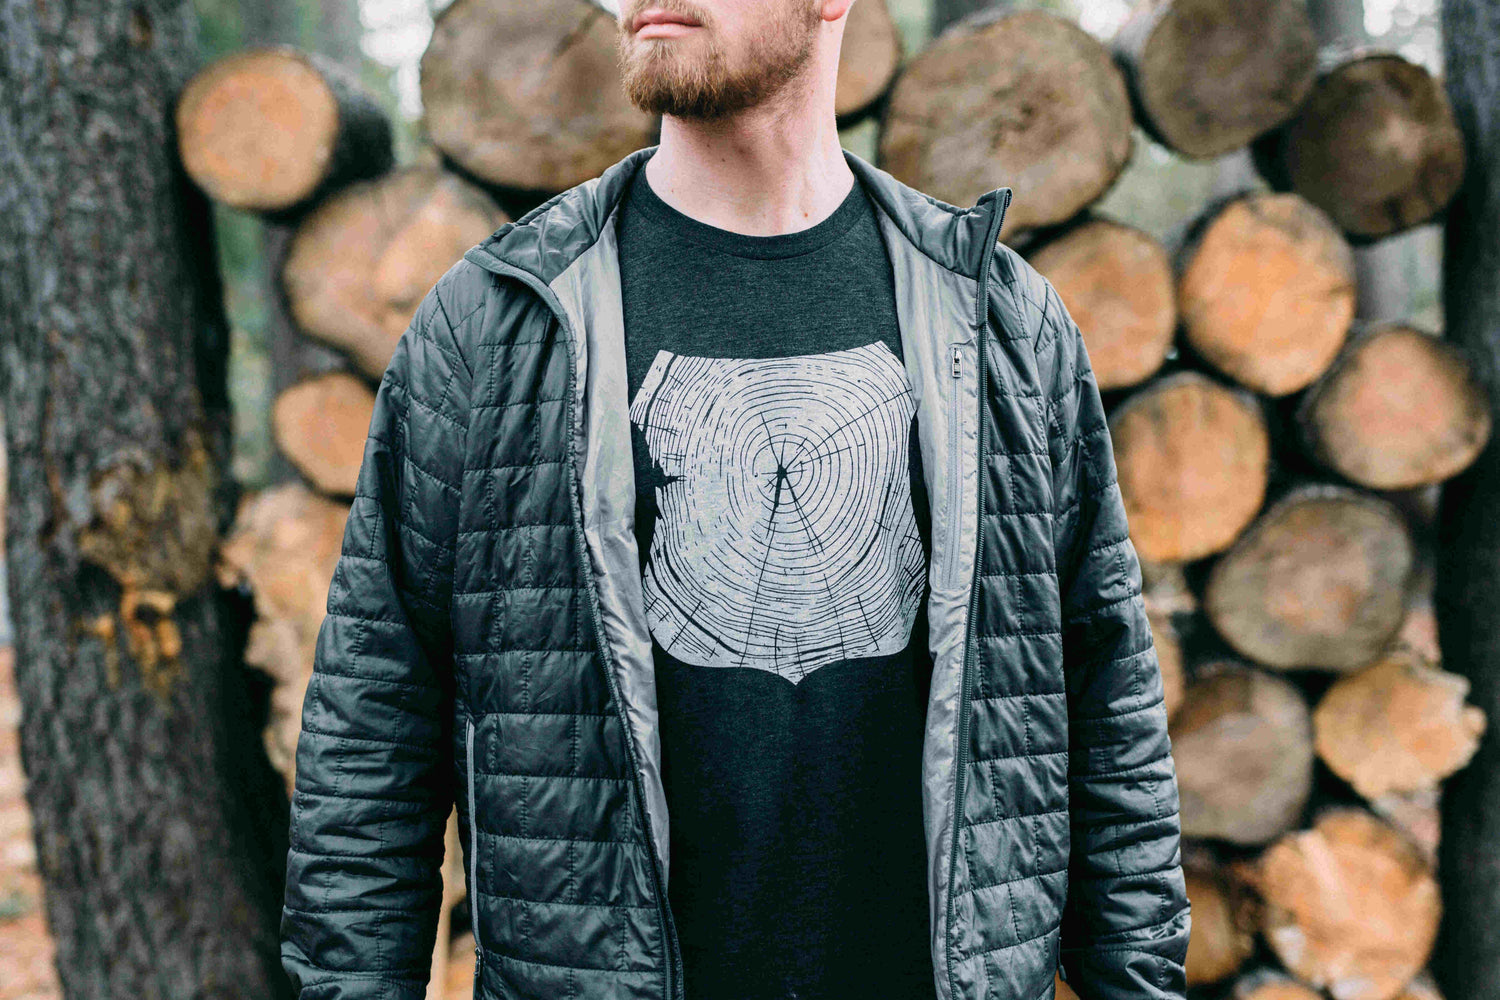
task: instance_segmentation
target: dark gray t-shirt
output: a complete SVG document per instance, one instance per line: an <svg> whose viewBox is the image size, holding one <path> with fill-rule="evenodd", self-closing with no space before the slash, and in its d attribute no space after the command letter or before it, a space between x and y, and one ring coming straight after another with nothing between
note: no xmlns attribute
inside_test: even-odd
<svg viewBox="0 0 1500 1000"><path fill-rule="evenodd" d="M654 651L671 843L669 894L683 949L687 995L697 1000L933 1000L919 770L931 663L925 618L929 518L895 308L893 276L872 205L858 181L832 215L808 229L776 237L745 236L704 224L664 203L641 169L620 208L619 238L642 571Z"/></svg>

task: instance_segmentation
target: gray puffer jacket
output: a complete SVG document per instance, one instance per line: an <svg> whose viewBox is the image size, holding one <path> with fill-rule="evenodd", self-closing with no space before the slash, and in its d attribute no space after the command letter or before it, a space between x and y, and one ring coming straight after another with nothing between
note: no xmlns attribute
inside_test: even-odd
<svg viewBox="0 0 1500 1000"><path fill-rule="evenodd" d="M402 337L382 382L303 710L282 929L284 964L305 1000L418 1000L423 997L438 918L445 821L455 801L477 943L476 998L687 1000L666 884L670 861L652 663L633 524L634 501L615 214L623 190L654 147L634 151L598 177L559 194L472 248L435 284ZM993 189L967 210L931 199L849 152L848 164L871 191L894 270L901 333L933 518L928 617L934 667L921 762L932 963L940 1000L1052 1000L1057 968L1084 1000L1168 1000L1182 997L1190 919L1180 862L1178 800L1161 680L1100 398L1080 333L1050 283L996 237L1012 190Z"/></svg>

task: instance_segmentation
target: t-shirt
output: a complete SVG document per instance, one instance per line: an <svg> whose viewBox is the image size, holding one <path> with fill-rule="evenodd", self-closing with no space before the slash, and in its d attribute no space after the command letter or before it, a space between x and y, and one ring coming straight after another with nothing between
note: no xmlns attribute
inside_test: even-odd
<svg viewBox="0 0 1500 1000"><path fill-rule="evenodd" d="M778 236L744 236L700 222L662 201L640 169L621 206L618 230L643 588L653 644L670 838L669 898L682 946L686 993L695 1000L932 1000L920 769L930 666L925 615L930 522L896 312L893 274L871 202L858 180L832 215L807 229Z"/></svg>

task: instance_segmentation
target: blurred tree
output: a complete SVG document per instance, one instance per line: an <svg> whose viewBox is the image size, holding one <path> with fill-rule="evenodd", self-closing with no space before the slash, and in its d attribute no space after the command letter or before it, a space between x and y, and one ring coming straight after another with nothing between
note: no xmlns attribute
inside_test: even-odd
<svg viewBox="0 0 1500 1000"><path fill-rule="evenodd" d="M1490 723L1470 764L1444 783L1441 806L1440 872L1445 913L1432 966L1445 996L1467 1000L1500 1000L1500 846L1500 585L1500 440L1493 434L1487 448L1466 472L1444 485L1439 523L1437 597L1440 637L1446 669L1465 675L1472 684L1469 701L1486 711ZM1464 183L1446 218L1443 294L1447 336L1475 352L1488 389L1492 413L1500 408L1500 189L1500 5L1491 0L1444 0L1442 9L1446 87L1465 138L1468 159Z"/></svg>
<svg viewBox="0 0 1500 1000"><path fill-rule="evenodd" d="M235 495L228 471L227 331L209 207L178 167L171 120L175 96L197 61L196 19L188 0L95 0L66 4L0 1L0 160L7 180L0 187L0 397L4 398L10 502L7 544L27 792L62 986L68 998L283 997L290 992L277 957L280 891L287 847L287 797L259 741L265 708L240 660L248 608L217 586L211 563Z"/></svg>

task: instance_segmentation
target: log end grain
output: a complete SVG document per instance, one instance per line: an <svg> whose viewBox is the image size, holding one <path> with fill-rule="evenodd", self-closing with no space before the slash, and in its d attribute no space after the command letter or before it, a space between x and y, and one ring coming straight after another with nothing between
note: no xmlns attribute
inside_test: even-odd
<svg viewBox="0 0 1500 1000"><path fill-rule="evenodd" d="M364 381L348 373L333 372L292 385L277 397L272 410L273 437L284 455L321 493L350 498L355 491L375 402L375 394Z"/></svg>
<svg viewBox="0 0 1500 1000"><path fill-rule="evenodd" d="M835 113L842 121L865 112L889 88L903 56L902 39L884 0L858 0L849 9L840 51L835 94Z"/></svg>
<svg viewBox="0 0 1500 1000"><path fill-rule="evenodd" d="M1259 405L1245 392L1228 388L1197 372L1179 372L1158 380L1132 395L1109 418L1119 482L1134 545L1144 558L1153 562L1184 562L1224 550L1250 525L1265 498L1271 445Z"/></svg>
<svg viewBox="0 0 1500 1000"><path fill-rule="evenodd" d="M1168 252L1155 238L1137 228L1098 217L1087 221L1028 255L1029 262L1054 285L1070 315L1084 335L1092 369L1101 390L1121 389L1145 381L1161 367L1171 346L1177 320L1174 277Z"/></svg>
<svg viewBox="0 0 1500 1000"><path fill-rule="evenodd" d="M1326 214L1295 193L1251 192L1215 205L1187 251L1178 286L1178 305L1187 342L1207 361L1248 388L1278 397L1306 387L1333 362L1350 328L1355 313L1356 283L1352 250Z"/></svg>

